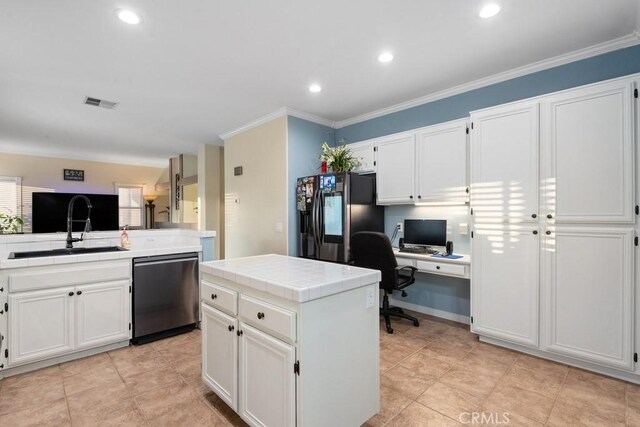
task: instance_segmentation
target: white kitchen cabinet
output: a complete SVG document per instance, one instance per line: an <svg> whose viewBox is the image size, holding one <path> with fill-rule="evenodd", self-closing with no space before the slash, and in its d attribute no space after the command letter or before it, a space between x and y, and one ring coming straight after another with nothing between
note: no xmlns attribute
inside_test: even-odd
<svg viewBox="0 0 640 427"><path fill-rule="evenodd" d="M379 272L352 267L345 270L342 265L275 255L263 256L201 263L202 281L201 293L203 320L202 378L206 384L251 426L294 426L361 425L380 410L378 288Z"/></svg>
<svg viewBox="0 0 640 427"><path fill-rule="evenodd" d="M76 288L75 302L76 306L76 348L79 349L96 347L105 344L130 339L129 323L130 325L129 283L128 279L118 281L80 286Z"/></svg>
<svg viewBox="0 0 640 427"><path fill-rule="evenodd" d="M545 259L544 302L543 318L546 319L547 340L545 349L551 352L615 368L629 370L633 369L634 273L634 232L633 228L581 227L557 226L545 232L543 250Z"/></svg>
<svg viewBox="0 0 640 427"><path fill-rule="evenodd" d="M489 218L493 221L505 221L538 222L538 203L539 175L538 171L539 137L539 105L537 101L525 101L471 113L472 128L471 143L471 205L475 219Z"/></svg>
<svg viewBox="0 0 640 427"><path fill-rule="evenodd" d="M375 173L376 169L375 153L375 149L373 141L370 140L362 142L354 143L348 145L352 155L360 162L359 166L352 170L353 172L364 173Z"/></svg>
<svg viewBox="0 0 640 427"><path fill-rule="evenodd" d="M634 239L638 232L635 213L636 199L635 106L634 91L637 85L636 76L586 86L472 113L471 168L471 204L473 209L472 268L472 330L488 341L518 348L533 348L535 354L628 379L631 371L640 373L634 360L638 345L636 310L640 301L635 292L635 262L638 257ZM540 156L538 161L536 140L540 128ZM539 186L537 176L538 166L540 170ZM528 234L540 230L541 235Z"/></svg>
<svg viewBox="0 0 640 427"><path fill-rule="evenodd" d="M511 228L505 225L495 228L475 229L472 237L471 274L472 278L471 297L472 332L528 346L538 347L539 280L539 234L537 226L523 226Z"/></svg>
<svg viewBox="0 0 640 427"><path fill-rule="evenodd" d="M416 137L416 202L467 202L469 198L467 167L467 120L463 119L429 127L417 132Z"/></svg>
<svg viewBox="0 0 640 427"><path fill-rule="evenodd" d="M556 223L633 223L635 217L634 202L633 81L623 80L568 91L544 98L542 103L544 144L544 157L547 214L554 218Z"/></svg>
<svg viewBox="0 0 640 427"><path fill-rule="evenodd" d="M377 173L376 177L377 199L378 204L382 205L414 203L415 158L414 133L408 132L387 137L376 140L377 152Z"/></svg>
<svg viewBox="0 0 640 427"><path fill-rule="evenodd" d="M40 361L117 343L127 342L130 338L131 306L130 302L131 264L129 260L110 261L33 267L12 269L2 276L9 288L6 310L8 317L8 368Z"/></svg>
<svg viewBox="0 0 640 427"><path fill-rule="evenodd" d="M278 426L287 427L296 425L295 410L295 373L292 368L295 362L295 347L270 336L246 324L241 323L240 355L238 359L240 387L239 414L252 425L263 426Z"/></svg>
<svg viewBox="0 0 640 427"><path fill-rule="evenodd" d="M201 326L203 338L203 349L202 370L203 380L211 389L216 391L219 397L227 403L234 411L238 410L237 400L238 378L238 341L236 333L239 329L238 320L206 304L202 304L202 319ZM212 346L207 346L207 343L217 343Z"/></svg>
<svg viewBox="0 0 640 427"><path fill-rule="evenodd" d="M129 326L130 313L129 294L129 280L103 283L17 293L9 295L9 318L10 338L9 365L12 366L45 359L72 352L130 339Z"/></svg>
<svg viewBox="0 0 640 427"><path fill-rule="evenodd" d="M53 357L72 352L75 346L74 339L75 313L75 289L71 287L64 287L51 290L42 290L9 295L9 366L17 365Z"/></svg>

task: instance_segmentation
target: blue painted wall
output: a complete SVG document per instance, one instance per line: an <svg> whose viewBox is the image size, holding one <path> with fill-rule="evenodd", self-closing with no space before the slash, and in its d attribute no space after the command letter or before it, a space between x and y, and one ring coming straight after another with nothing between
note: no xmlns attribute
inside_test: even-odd
<svg viewBox="0 0 640 427"><path fill-rule="evenodd" d="M355 124L336 130L336 140L350 143L460 118L467 117L470 111L510 102L626 75L640 72L640 45L627 48L545 70L467 92Z"/></svg>
<svg viewBox="0 0 640 427"><path fill-rule="evenodd" d="M297 243L297 234L298 220L296 208L296 179L300 177L318 174L320 165L318 158L321 150L322 143L326 141L329 145L333 145L335 129L294 117L288 116L287 124L288 128L288 191L289 197L288 218L289 224L288 229L289 249L288 253L292 256L298 256Z"/></svg>
<svg viewBox="0 0 640 427"><path fill-rule="evenodd" d="M583 85L640 72L640 45L638 45L538 72L390 114L335 130L335 140L350 143L461 118L468 116L470 111L528 98ZM426 274L418 274L416 283L405 290L409 294L405 299L396 294L397 299L429 308L465 316L470 314L469 281ZM470 253L470 237L458 235L458 224L471 222L467 208L462 212L452 207L429 207L395 206L385 208L385 231L390 237L396 224L406 218L434 218L447 219L449 228L448 239L454 241L454 252Z"/></svg>

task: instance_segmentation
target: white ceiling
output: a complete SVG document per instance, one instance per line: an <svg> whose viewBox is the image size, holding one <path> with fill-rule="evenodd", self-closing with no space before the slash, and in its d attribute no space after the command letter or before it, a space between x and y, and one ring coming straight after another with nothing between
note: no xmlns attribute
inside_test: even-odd
<svg viewBox="0 0 640 427"><path fill-rule="evenodd" d="M299 0L116 0L0 0L0 151L50 155L166 166L168 157L181 153L195 153L199 143L221 143L218 136L285 106L337 122L532 63L633 34L638 25L639 0L497 0L503 12L486 21L476 15L484 0L327 0L321 1ZM139 12L145 20L141 26L129 26L116 19L114 10L127 7ZM82 104L86 95L121 103L112 111ZM387 65L376 62L377 54L386 49L395 53L395 60ZM306 90L311 81L320 83L325 90L315 95Z"/></svg>

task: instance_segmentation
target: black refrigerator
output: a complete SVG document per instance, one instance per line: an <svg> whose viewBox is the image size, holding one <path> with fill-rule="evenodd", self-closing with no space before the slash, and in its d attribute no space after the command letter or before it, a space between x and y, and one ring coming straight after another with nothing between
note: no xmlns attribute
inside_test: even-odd
<svg viewBox="0 0 640 427"><path fill-rule="evenodd" d="M297 181L296 196L298 216L298 254L302 257L341 263L347 263L352 259L350 251L350 237L355 233L361 231L375 231L384 232L384 207L376 205L376 196L375 175L363 175L344 173L330 173L299 178Z"/></svg>

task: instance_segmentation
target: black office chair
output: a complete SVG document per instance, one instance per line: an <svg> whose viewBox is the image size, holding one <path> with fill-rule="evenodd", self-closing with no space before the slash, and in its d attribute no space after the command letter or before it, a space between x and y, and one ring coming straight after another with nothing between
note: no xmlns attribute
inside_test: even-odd
<svg viewBox="0 0 640 427"><path fill-rule="evenodd" d="M392 294L394 290L401 290L403 298L407 294L403 289L415 282L414 274L417 269L411 266L398 266L389 238L384 233L374 232L357 232L351 238L351 249L353 260L353 265L381 271L382 279L379 285L384 291L383 303L379 313L385 318L386 329L389 334L393 333L390 321L390 316L401 317L412 321L415 327L419 326L419 320L405 313L400 307L389 307L388 294Z"/></svg>

